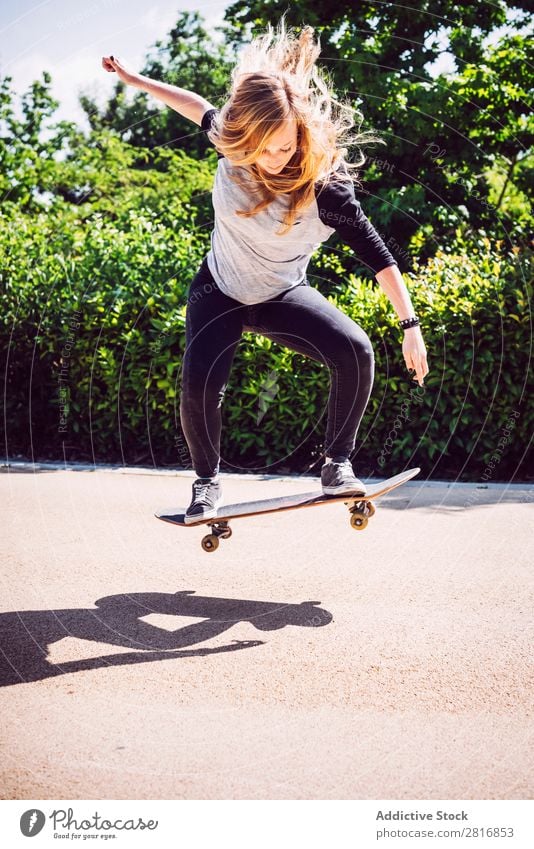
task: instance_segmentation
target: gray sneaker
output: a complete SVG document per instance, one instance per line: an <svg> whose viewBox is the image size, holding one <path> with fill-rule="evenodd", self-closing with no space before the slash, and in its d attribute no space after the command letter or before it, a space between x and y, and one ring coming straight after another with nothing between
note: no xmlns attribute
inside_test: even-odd
<svg viewBox="0 0 534 849"><path fill-rule="evenodd" d="M338 460L334 459L324 464L321 471L322 492L327 495L337 495L346 493L362 495L366 495L366 486L354 474L351 461L347 458Z"/></svg>
<svg viewBox="0 0 534 849"><path fill-rule="evenodd" d="M217 508L222 500L222 487L218 478L215 482L212 478L197 478L192 485L192 500L185 514L184 521L186 524L194 522L204 518L211 518L217 516Z"/></svg>

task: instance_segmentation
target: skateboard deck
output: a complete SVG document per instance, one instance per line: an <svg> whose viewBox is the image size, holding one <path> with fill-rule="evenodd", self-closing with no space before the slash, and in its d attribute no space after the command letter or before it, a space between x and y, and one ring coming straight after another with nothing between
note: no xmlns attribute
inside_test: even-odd
<svg viewBox="0 0 534 849"><path fill-rule="evenodd" d="M218 548L220 538L228 538L233 534L229 524L230 520L258 515L342 502L348 505L351 525L354 529L363 530L375 512L374 501L413 478L420 472L420 467L405 471L389 479L369 487L365 495L345 493L340 495L326 495L319 491L293 494L271 498L219 506L217 516L185 524L185 508L173 508L156 512L155 516L163 521L182 527L196 527L200 525L209 525L212 532L201 540L202 549L210 553Z"/></svg>

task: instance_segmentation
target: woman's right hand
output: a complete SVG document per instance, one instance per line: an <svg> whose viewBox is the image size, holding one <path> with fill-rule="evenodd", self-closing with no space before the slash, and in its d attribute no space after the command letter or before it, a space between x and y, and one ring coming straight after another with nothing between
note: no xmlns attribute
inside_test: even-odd
<svg viewBox="0 0 534 849"><path fill-rule="evenodd" d="M124 63L116 57L112 56L102 58L102 65L105 70L109 72L116 72L119 77L124 83L128 85L133 83L136 77L135 73L126 67Z"/></svg>

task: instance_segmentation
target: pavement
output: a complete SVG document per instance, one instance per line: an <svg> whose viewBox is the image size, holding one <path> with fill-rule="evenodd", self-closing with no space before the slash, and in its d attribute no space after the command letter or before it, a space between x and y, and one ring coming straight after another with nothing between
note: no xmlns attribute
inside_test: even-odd
<svg viewBox="0 0 534 849"><path fill-rule="evenodd" d="M206 528L178 528L155 519L156 509L189 503L193 473L137 469L41 467L23 463L0 467L0 491L3 508L0 634L1 799L531 799L533 795L533 671L532 486L457 484L413 480L381 500L365 531L352 530L343 504L234 521L233 536L209 554L199 545ZM223 476L226 503L315 489L319 479Z"/></svg>

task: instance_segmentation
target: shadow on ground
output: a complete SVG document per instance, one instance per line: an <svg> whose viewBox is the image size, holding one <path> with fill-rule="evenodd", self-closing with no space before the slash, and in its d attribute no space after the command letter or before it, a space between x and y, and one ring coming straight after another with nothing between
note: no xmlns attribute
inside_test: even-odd
<svg viewBox="0 0 534 849"><path fill-rule="evenodd" d="M196 596L195 591L185 590L174 594L158 593L140 593L113 595L96 600L97 609L86 608L9 612L0 614L0 686L36 681L64 674L105 667L149 662L172 658L209 655L264 645L262 640L234 640L228 645L182 651L184 647L200 644L226 631L239 622L248 622L260 631L278 630L290 625L302 627L318 627L331 623L333 616L314 601L291 604L200 596ZM55 664L47 662L48 647L66 636L135 649L131 653L112 654ZM162 614L203 618L205 621L187 625L172 631L148 623L142 618L153 614Z"/></svg>

